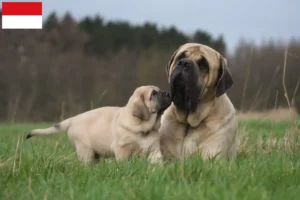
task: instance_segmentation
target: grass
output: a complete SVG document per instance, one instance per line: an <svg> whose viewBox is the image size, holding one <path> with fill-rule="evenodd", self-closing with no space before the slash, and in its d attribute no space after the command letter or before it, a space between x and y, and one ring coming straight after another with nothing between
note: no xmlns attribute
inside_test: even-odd
<svg viewBox="0 0 300 200"><path fill-rule="evenodd" d="M15 124L11 125L5 124L0 124L0 199L119 199L123 200L130 199L168 199L172 200L181 199L220 199L224 200L259 199L299 199L300 193L300 151L296 148L298 144L297 140L292 139L293 145L288 148L284 139L285 133L289 131L288 122L283 121L274 123L266 120L241 120L239 124L240 144L240 153L235 161L203 161L199 158L188 158L185 162L175 161L159 166L148 165L145 160L134 159L121 164L116 164L112 159L103 161L94 166L84 166L78 163L75 152L68 140L66 134L40 137L35 137L30 140L23 140L26 132L33 128L47 126L50 124Z"/></svg>

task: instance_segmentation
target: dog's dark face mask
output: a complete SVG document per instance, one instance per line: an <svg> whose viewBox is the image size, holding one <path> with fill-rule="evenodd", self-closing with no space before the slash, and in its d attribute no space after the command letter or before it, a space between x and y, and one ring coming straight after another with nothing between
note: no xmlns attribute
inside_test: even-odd
<svg viewBox="0 0 300 200"><path fill-rule="evenodd" d="M190 112L194 112L196 110L201 98L202 91L205 86L201 78L207 74L209 69L208 64L205 58L201 58L200 60L193 60L189 58L185 58L183 52L183 55L179 57L175 63L174 68L170 75L171 98L177 108Z"/></svg>
<svg viewBox="0 0 300 200"><path fill-rule="evenodd" d="M167 92L165 92L153 90L151 94L151 99L155 99L157 103L156 106L156 110L159 116L160 115L170 106L170 105L172 101L171 102L171 97L169 93Z"/></svg>
<svg viewBox="0 0 300 200"><path fill-rule="evenodd" d="M217 98L224 94L233 84L232 76L227 66L227 60L217 52L210 48L204 45L193 43L187 43L178 48L173 54L167 66L167 74L171 91L171 98L174 104L177 108L186 112L195 112L199 104L203 101L209 101L213 98Z"/></svg>

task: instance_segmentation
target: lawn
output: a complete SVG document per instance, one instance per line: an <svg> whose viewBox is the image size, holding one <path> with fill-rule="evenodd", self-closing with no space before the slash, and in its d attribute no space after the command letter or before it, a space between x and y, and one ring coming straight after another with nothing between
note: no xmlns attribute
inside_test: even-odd
<svg viewBox="0 0 300 200"><path fill-rule="evenodd" d="M0 199L116 199L125 200L130 199L168 199L173 200L180 199L220 199L224 200L259 199L300 199L300 153L297 140L293 137L284 142L283 137L289 129L289 122L283 122L273 123L269 121L255 120L239 121L240 147L240 153L235 161L203 161L198 158L191 158L184 161L173 161L162 166L149 165L145 160L134 159L120 164L115 163L113 159L105 160L94 166L84 166L78 163L74 149L68 141L66 134L35 137L29 140L23 140L24 136L32 128L48 126L50 124L15 124L11 125L5 124L0 124Z"/></svg>

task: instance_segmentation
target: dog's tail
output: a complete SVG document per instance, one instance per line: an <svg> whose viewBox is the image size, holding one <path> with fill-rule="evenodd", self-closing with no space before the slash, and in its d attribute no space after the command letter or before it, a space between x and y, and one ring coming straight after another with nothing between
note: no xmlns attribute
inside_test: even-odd
<svg viewBox="0 0 300 200"><path fill-rule="evenodd" d="M42 129L35 129L29 132L26 138L27 139L33 137L31 136L40 135L45 135L56 134L65 131L67 131L70 125L71 119L72 118L70 118L48 128Z"/></svg>

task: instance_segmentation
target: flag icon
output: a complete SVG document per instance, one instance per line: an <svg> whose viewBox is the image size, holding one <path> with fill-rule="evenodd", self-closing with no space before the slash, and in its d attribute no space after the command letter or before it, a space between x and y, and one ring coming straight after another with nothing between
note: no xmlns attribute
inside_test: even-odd
<svg viewBox="0 0 300 200"><path fill-rule="evenodd" d="M42 29L42 2L2 2L2 29Z"/></svg>

